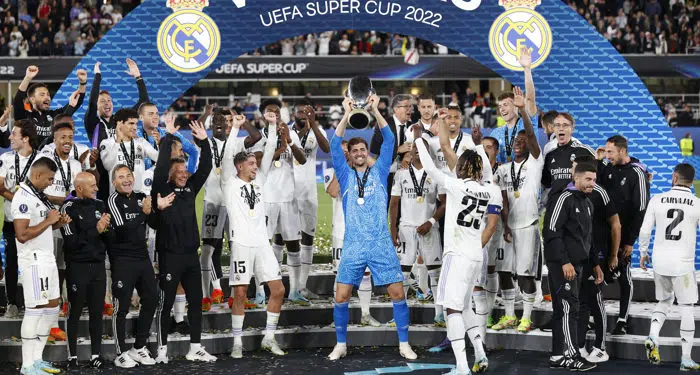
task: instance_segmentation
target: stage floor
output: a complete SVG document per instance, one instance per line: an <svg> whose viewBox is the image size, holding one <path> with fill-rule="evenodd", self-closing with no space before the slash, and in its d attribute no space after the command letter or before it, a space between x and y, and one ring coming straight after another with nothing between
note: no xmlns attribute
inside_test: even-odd
<svg viewBox="0 0 700 375"><path fill-rule="evenodd" d="M397 348L383 347L364 347L362 348L350 348L349 356L338 362L332 363L325 358L330 349L306 350L291 350L286 357L277 357L265 352L249 352L242 360L234 360L226 356L219 356L219 360L213 364L194 363L181 359L172 361L168 364L130 369L117 369L109 364L102 370L80 369L67 371L66 374L112 373L116 374L161 374L165 375L192 374L248 374L252 375L305 374L328 374L367 375L389 373L409 373L419 375L443 374L449 371L448 366L441 369L417 369L431 365L453 365L454 360L451 350L435 354L422 349L418 350L419 359L413 363L413 369L407 366L407 362L400 357ZM489 356L490 362L488 374L562 374L568 371L551 369L547 365L548 354L540 352L504 350L491 352ZM678 374L678 359L669 358L669 362L655 367L644 361L622 360L612 360L591 371L597 374L637 375L651 370L655 375ZM17 374L17 363L0 363L0 374ZM470 364L472 364L471 350L468 348Z"/></svg>

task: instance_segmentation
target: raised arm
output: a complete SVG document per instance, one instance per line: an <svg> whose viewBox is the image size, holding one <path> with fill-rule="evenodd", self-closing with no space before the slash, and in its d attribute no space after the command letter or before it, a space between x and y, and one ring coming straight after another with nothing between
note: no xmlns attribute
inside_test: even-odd
<svg viewBox="0 0 700 375"><path fill-rule="evenodd" d="M189 181L197 194L204 185L209 176L212 169L212 154L206 131L203 124L195 121L191 123L190 127L192 130L192 134L196 141L198 141L202 152L200 161L196 171L189 179Z"/></svg>
<svg viewBox="0 0 700 375"><path fill-rule="evenodd" d="M307 115L306 121L307 125L314 134L317 140L318 146L322 151L327 153L330 152L330 145L324 131L320 127L315 125L316 121L316 115L314 109L308 105L303 108Z"/></svg>
<svg viewBox="0 0 700 375"><path fill-rule="evenodd" d="M533 79L531 65L532 63L531 50L523 45L520 50L519 62L523 68L527 103L525 107L526 111L526 115L522 118L528 118L536 115L537 111L534 80Z"/></svg>
<svg viewBox="0 0 700 375"><path fill-rule="evenodd" d="M262 174L266 177L269 170L272 164L278 137L276 123L272 122L269 126L269 134L265 148L263 152L263 156L261 160L261 164L260 169Z"/></svg>
<svg viewBox="0 0 700 375"><path fill-rule="evenodd" d="M165 187L167 186L171 163L170 159L171 155L172 145L174 136L171 132L161 139L160 146L159 145L161 151L158 155L156 165L154 172L153 181L152 192L151 196L155 196L159 193L165 194Z"/></svg>
<svg viewBox="0 0 700 375"><path fill-rule="evenodd" d="M525 96L523 95L522 90L518 87L514 87L513 94L514 92L514 104L518 109L523 122L527 138L527 143L529 152L535 159L539 158L541 152L535 131L532 122L528 113L527 105Z"/></svg>
<svg viewBox="0 0 700 375"><path fill-rule="evenodd" d="M126 61L128 67L127 74L133 77L136 81L138 92L138 101L132 108L136 110L139 108L142 103L149 102L149 98L146 85L141 75L140 71L136 62L129 58L127 58Z"/></svg>
<svg viewBox="0 0 700 375"><path fill-rule="evenodd" d="M248 134L244 141L244 146L246 149L252 147L256 144L262 139L262 135L258 129L250 121L245 121L244 124L245 129ZM235 116L235 112L231 111L233 116ZM244 120L246 118L243 116Z"/></svg>
<svg viewBox="0 0 700 375"><path fill-rule="evenodd" d="M244 115L235 115L233 118L233 125L226 141L226 147L222 156L221 165L222 171L221 178L222 184L227 183L231 178L237 174L233 161L235 154L234 146L240 127L246 123L246 119Z"/></svg>
<svg viewBox="0 0 700 375"><path fill-rule="evenodd" d="M426 146L423 138L419 138L414 141L414 147L418 147L417 148L421 162L426 172L439 185L444 185L447 175L438 169L435 165Z"/></svg>
<svg viewBox="0 0 700 375"><path fill-rule="evenodd" d="M438 120L440 128L438 134L440 142L440 147L443 153L444 157L449 170L454 170L457 162L457 157L455 152L450 143L448 126L445 120L448 113L448 108L440 108L438 112Z"/></svg>
<svg viewBox="0 0 700 375"><path fill-rule="evenodd" d="M187 169L189 173L193 174L197 169L197 165L200 160L199 149L193 143L183 136L181 132L178 132L174 135L181 141L182 145L183 151L188 157Z"/></svg>
<svg viewBox="0 0 700 375"><path fill-rule="evenodd" d="M85 113L84 120L84 126L91 142L93 142L93 135L99 123L98 111L97 110L97 105L99 97L101 78L100 62L97 62L94 67L94 77L90 92L88 103L88 107Z"/></svg>

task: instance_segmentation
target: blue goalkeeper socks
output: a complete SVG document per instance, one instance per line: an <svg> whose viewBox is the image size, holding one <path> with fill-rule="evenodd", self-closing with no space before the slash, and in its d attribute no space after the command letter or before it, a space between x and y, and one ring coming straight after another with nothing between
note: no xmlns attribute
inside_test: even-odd
<svg viewBox="0 0 700 375"><path fill-rule="evenodd" d="M393 302L393 314L397 329L399 341L401 343L406 343L408 342L409 316L409 310L405 299L401 299L403 300Z"/></svg>
<svg viewBox="0 0 700 375"><path fill-rule="evenodd" d="M345 302L341 303L336 302L334 308L334 319L337 341L337 343L345 344L347 335L347 328L349 320L349 302ZM406 310L407 314L408 312L407 308Z"/></svg>

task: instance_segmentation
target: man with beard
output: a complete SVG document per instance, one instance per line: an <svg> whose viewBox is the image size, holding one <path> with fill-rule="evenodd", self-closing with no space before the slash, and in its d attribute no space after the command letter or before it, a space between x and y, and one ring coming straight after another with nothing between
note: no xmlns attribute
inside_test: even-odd
<svg viewBox="0 0 700 375"><path fill-rule="evenodd" d="M437 122L435 121L436 117L436 105L434 96L425 93L418 96L417 101L418 112L420 113L420 118L417 123L412 126L420 126L425 132L431 136L437 136L439 129Z"/></svg>
<svg viewBox="0 0 700 375"><path fill-rule="evenodd" d="M228 144L228 139L231 129L228 125L228 117L234 117L230 110L216 110L212 118L212 137L207 140L212 151L213 169L210 173L204 187L205 191L201 226L202 230L202 249L200 258L202 281L202 307L204 311L209 311L212 303L221 304L224 296L220 281L222 276L221 263L221 253L225 228L229 227L229 220L227 215L221 183L222 164L225 155L232 157L236 154L229 151L236 150L241 151L252 147L262 138L260 133L248 120L243 124L249 136L243 138L236 138L235 144ZM265 296L263 292L262 299L263 304ZM210 287L214 287L210 295Z"/></svg>
<svg viewBox="0 0 700 375"><path fill-rule="evenodd" d="M287 262L289 273L289 300L293 303L301 305L309 305L308 299L299 293L299 283L301 272L300 248L299 244L300 236L299 210L294 203L294 163L306 164L306 157L303 150L300 146L300 140L296 132L290 132L288 126L281 121L280 113L281 107L279 102L273 100L262 103L261 108L268 127L273 121L277 124L278 139L274 156L273 166L267 174L263 187L266 198L264 202L266 210L268 233L273 242L272 248L279 262L282 262L284 246L287 247ZM269 133L267 126L263 131L264 135L263 144L266 144Z"/></svg>
<svg viewBox="0 0 700 375"><path fill-rule="evenodd" d="M324 130L316 125L316 116L312 103L308 100L303 100L295 105L295 121L293 127L300 140L300 145L306 157L306 164L294 163L295 197L296 205L299 212L299 218L301 233L301 247L300 258L301 264L298 285L298 292L307 299L315 299L319 296L310 291L306 287L309 273L313 262L313 256L314 250L313 245L318 213L318 202L316 176L316 155L319 148L324 152L330 152L330 146Z"/></svg>
<svg viewBox="0 0 700 375"><path fill-rule="evenodd" d="M26 119L16 121L10 135L10 141L12 150L0 155L0 193L5 200L4 211L3 236L5 240L6 263L5 268L6 293L8 306L4 318L19 318L19 311L17 297L18 273L18 261L11 203L20 187L20 183L24 182L37 155L33 144L36 140L36 130L31 121Z"/></svg>
<svg viewBox="0 0 700 375"><path fill-rule="evenodd" d="M620 310L616 325L612 332L613 335L625 335L628 329L627 320L629 313L629 307L632 301L633 291L633 281L631 275L631 255L641 227L650 197L650 186L647 176L647 169L638 159L629 157L627 139L620 135L616 135L607 139L605 149L606 157L610 162L602 168L600 185L609 193L618 211L622 228L621 235L620 248L617 255L617 265L611 264L609 268L613 269L613 275L619 275L617 279L620 287ZM617 248L610 251L616 252Z"/></svg>
<svg viewBox="0 0 700 375"><path fill-rule="evenodd" d="M52 159L58 167L58 171L55 175L53 183L48 187L44 191L48 198L56 207L60 209L69 194L73 191L75 178L82 170L79 162L71 158L71 153L73 150L73 128L71 124L67 122L59 123L54 126L52 151L46 150L41 152L39 156ZM60 230L53 230L55 256L59 271L59 285L61 292L63 303L61 314L66 315L68 306L67 301L67 292L63 289L64 285L66 266L63 249L63 239Z"/></svg>
<svg viewBox="0 0 700 375"><path fill-rule="evenodd" d="M531 315L536 295L535 277L539 266L540 245L539 222L539 200L542 170L544 159L541 154L533 125L525 112L525 99L520 88L514 87L514 104L523 117L524 129L519 132L513 144L513 152L514 160L499 167L496 179L503 195L504 206L502 215L505 237L511 239L512 245L497 264L505 308L505 315L491 329L498 330L515 328L517 323L514 306L516 292L513 283L513 272L517 277L520 288L523 293L523 314L517 330L522 333L526 333L533 329Z"/></svg>
<svg viewBox="0 0 700 375"><path fill-rule="evenodd" d="M102 77L100 67L101 63L97 62L94 67L94 73L95 75L91 89L88 108L85 115L84 124L87 134L91 142L93 149L98 149L101 144L104 140L115 136L116 128L116 124L113 114L114 108L111 95L107 90L100 90L100 85ZM138 102L131 108L137 110L140 104L149 100L145 83L141 76L138 66L133 60L127 58L126 62L129 68L127 74L135 78L138 90ZM97 170L99 174L98 188L98 198L106 200L109 194L111 187L109 171L104 167L102 159L98 157L97 164Z"/></svg>
<svg viewBox="0 0 700 375"><path fill-rule="evenodd" d="M90 93L88 109L85 114L84 124L88 137L95 148L104 140L115 135L116 125L112 118L114 108L110 92L104 90L100 90L100 86L102 78L100 67L101 63L97 62L94 67L94 78ZM138 102L131 108L137 110L142 103L149 100L146 86L139 69L136 63L131 59L127 57L126 62L128 69L127 74L136 80L138 91Z"/></svg>
<svg viewBox="0 0 700 375"><path fill-rule="evenodd" d="M15 120L28 119L32 121L37 129L38 143L41 144L52 135L52 129L53 119L59 114L65 113L71 115L81 106L85 95L87 80L87 72L82 69L77 70L76 74L79 80L79 87L71 96L68 104L60 108L53 110L50 109L51 101L51 96L46 84L38 82L30 85L31 81L39 74L39 68L33 65L27 67L24 79L23 79L13 100L14 116ZM29 111L25 107L25 100L28 100L30 107Z"/></svg>

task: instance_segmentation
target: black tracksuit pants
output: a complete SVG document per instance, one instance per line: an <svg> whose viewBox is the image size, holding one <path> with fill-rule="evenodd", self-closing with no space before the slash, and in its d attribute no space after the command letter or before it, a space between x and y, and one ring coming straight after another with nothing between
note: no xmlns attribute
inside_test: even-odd
<svg viewBox="0 0 700 375"><path fill-rule="evenodd" d="M159 275L160 295L157 318L158 342L159 346L167 345L167 337L170 324L170 312L174 303L178 284L181 283L185 292L188 305L188 317L190 328L190 343L200 343L201 339L202 311L201 303L203 297L201 283L201 268L198 253L184 254L167 253L159 252Z"/></svg>
<svg viewBox="0 0 700 375"><path fill-rule="evenodd" d="M5 253L6 257L5 274L6 288L7 304L17 305L18 283L18 263L17 248L15 240L15 232L13 222L4 221L2 231L5 242Z"/></svg>
<svg viewBox="0 0 700 375"><path fill-rule="evenodd" d="M140 298L141 307L138 320L134 348L139 349L145 346L150 335L150 328L156 308L158 291L154 271L150 259L117 259L110 259L112 276L112 288L114 311L112 318L112 326L118 355L128 349L125 342L126 336L126 316L129 310L134 287L136 289Z"/></svg>
<svg viewBox="0 0 700 375"><path fill-rule="evenodd" d="M68 292L69 312L67 323L67 331L69 351L69 356L77 356L78 325L83 307L87 303L89 314L89 327L91 342L91 355L100 355L103 329L102 318L106 286L106 274L104 262L92 263L81 263L68 261L66 265L66 283Z"/></svg>
<svg viewBox="0 0 700 375"><path fill-rule="evenodd" d="M578 336L578 347L582 349L585 345L587 329L590 315L594 316L595 332L596 336L594 346L605 351L606 315L600 285L596 285L594 280L590 280L590 277L594 277L591 267L585 266L581 286L580 294Z"/></svg>
<svg viewBox="0 0 700 375"><path fill-rule="evenodd" d="M572 358L578 354L578 349L577 344L578 342L577 335L579 310L579 294L583 269L582 265L574 265L576 275L574 279L570 281L565 279L561 264L548 262L547 265L549 272L548 277L550 289L552 297L553 310L552 325L553 323L552 344L552 355L556 356L561 355L565 355Z"/></svg>

